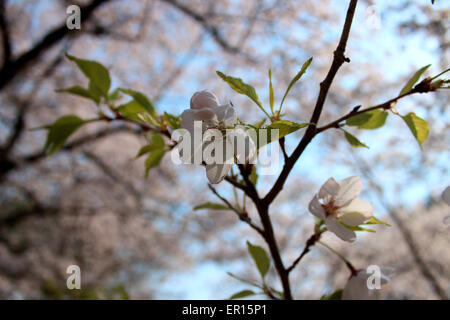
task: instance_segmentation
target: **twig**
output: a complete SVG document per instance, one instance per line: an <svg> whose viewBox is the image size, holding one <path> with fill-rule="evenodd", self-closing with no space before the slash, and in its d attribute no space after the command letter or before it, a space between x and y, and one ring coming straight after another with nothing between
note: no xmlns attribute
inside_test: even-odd
<svg viewBox="0 0 450 320"><path fill-rule="evenodd" d="M328 249L340 258L346 265L350 271L353 276L355 276L357 275L357 271L355 267L351 264L349 260L345 258L345 257L335 250L323 242L319 240L318 243L322 245Z"/></svg>
<svg viewBox="0 0 450 320"><path fill-rule="evenodd" d="M220 195L214 187L210 184L208 184L209 189L223 202L225 203L228 208L235 212L240 220L245 222L252 228L258 232L261 236L265 237L264 232L264 230L252 222L251 218L245 213L237 209L225 198Z"/></svg>
<svg viewBox="0 0 450 320"><path fill-rule="evenodd" d="M315 232L306 242L306 243L305 247L301 253L298 258L295 259L291 266L286 269L286 270L288 273L292 271L305 255L309 252L311 247L320 239L321 235L321 233L319 233Z"/></svg>

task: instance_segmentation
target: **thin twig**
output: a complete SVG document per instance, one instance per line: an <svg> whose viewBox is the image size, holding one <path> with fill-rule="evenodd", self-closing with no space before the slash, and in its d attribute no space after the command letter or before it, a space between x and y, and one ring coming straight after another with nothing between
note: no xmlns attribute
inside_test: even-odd
<svg viewBox="0 0 450 320"><path fill-rule="evenodd" d="M237 214L238 218L242 221L246 222L250 227L257 231L260 235L265 236L264 233L263 229L258 226L252 222L251 218L248 215L234 207L228 200L220 195L214 187L210 184L208 184L209 189L223 202L225 203L227 207Z"/></svg>
<svg viewBox="0 0 450 320"><path fill-rule="evenodd" d="M291 266L286 269L287 273L291 272L302 259L310 250L311 247L320 239L321 235L321 233L319 233L315 232L306 242L306 243L305 247L301 253L298 258L295 259Z"/></svg>

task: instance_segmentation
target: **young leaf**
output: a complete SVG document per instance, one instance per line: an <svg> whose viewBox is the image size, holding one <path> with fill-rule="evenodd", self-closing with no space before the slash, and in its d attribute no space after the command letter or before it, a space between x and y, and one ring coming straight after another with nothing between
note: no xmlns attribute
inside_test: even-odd
<svg viewBox="0 0 450 320"><path fill-rule="evenodd" d="M320 300L342 300L343 289L338 289L334 291L334 292L327 296L327 295L322 296Z"/></svg>
<svg viewBox="0 0 450 320"><path fill-rule="evenodd" d="M260 128L263 124L264 126L264 124L266 120L266 118L264 118L264 119L258 122L253 125L255 128Z"/></svg>
<svg viewBox="0 0 450 320"><path fill-rule="evenodd" d="M357 115L346 120L346 124L350 126L356 126L360 129L376 129L381 127L385 124L388 114L388 112L377 109Z"/></svg>
<svg viewBox="0 0 450 320"><path fill-rule="evenodd" d="M108 69L98 62L94 61L79 59L66 53L66 57L72 61L74 61L86 77L90 80L90 84L98 89L104 97L108 97L108 92L110 88L111 82Z"/></svg>
<svg viewBox="0 0 450 320"><path fill-rule="evenodd" d="M238 299L250 296L257 294L251 290L243 290L239 292L232 295L229 299L229 300Z"/></svg>
<svg viewBox="0 0 450 320"><path fill-rule="evenodd" d="M232 89L241 94L243 94L247 96L256 103L261 110L270 118L269 114L267 113L263 107L259 98L255 90L252 86L245 83L244 83L242 79L230 76L228 76L219 71L215 72L226 82L227 82Z"/></svg>
<svg viewBox="0 0 450 320"><path fill-rule="evenodd" d="M137 158L138 158L145 154L153 151L159 149L164 149L165 145L164 139L161 135L157 133L153 133L152 135L151 133L151 142L147 145L142 147L139 151L136 157Z"/></svg>
<svg viewBox="0 0 450 320"><path fill-rule="evenodd" d="M269 129L278 129L279 131L279 138L281 138L300 129L308 126L310 124L306 123L296 123L286 120L280 120L274 122L267 127Z"/></svg>
<svg viewBox="0 0 450 320"><path fill-rule="evenodd" d="M209 202L206 202L206 203L196 206L192 209L197 210L205 209L218 210L229 210L231 209L226 206L221 204Z"/></svg>
<svg viewBox="0 0 450 320"><path fill-rule="evenodd" d="M306 61L302 66L301 69L291 81L285 93L281 102L279 110L281 111L283 103L291 88L301 77L304 74L311 63L313 59L313 57L312 57Z"/></svg>
<svg viewBox="0 0 450 320"><path fill-rule="evenodd" d="M272 136L271 129L278 129L278 139L279 139L285 136L309 125L308 123L296 123L286 120L279 120L272 123L266 128L259 128L254 125L254 134L255 135L251 134L251 138L253 139L256 144L258 149L276 140L276 136ZM263 137L263 134L267 134L266 141L262 140L260 142L260 132ZM265 130L262 133L261 130Z"/></svg>
<svg viewBox="0 0 450 320"><path fill-rule="evenodd" d="M135 121L143 121L152 124L152 125L159 126L159 124L155 118L142 106L142 104L135 100L131 100L131 101L125 104L121 105L117 107L117 111L121 112L124 117Z"/></svg>
<svg viewBox="0 0 450 320"><path fill-rule="evenodd" d="M177 117L166 112L164 112L164 118L169 127L173 130L175 130L181 127L181 119L179 116Z"/></svg>
<svg viewBox="0 0 450 320"><path fill-rule="evenodd" d="M112 101L118 100L122 97L120 93L120 88L115 89L110 95L109 93L107 100Z"/></svg>
<svg viewBox="0 0 450 320"><path fill-rule="evenodd" d="M370 219L366 222L363 224L369 224L367 225L374 224L382 224L390 227L392 226L388 223L380 220L373 216L372 215L371 219Z"/></svg>
<svg viewBox="0 0 450 320"><path fill-rule="evenodd" d="M274 100L274 95L272 83L271 73L271 69L269 69L269 97L270 107L273 114Z"/></svg>
<svg viewBox="0 0 450 320"><path fill-rule="evenodd" d="M412 133L418 142L421 147L423 143L427 138L429 131L428 125L426 121L423 119L419 117L412 112L411 112L401 118L405 121L409 128Z"/></svg>
<svg viewBox="0 0 450 320"><path fill-rule="evenodd" d="M359 226L351 226L347 225L340 221L339 222L348 229L354 231L364 231L374 233L376 233L376 231L371 229L364 228Z"/></svg>
<svg viewBox="0 0 450 320"><path fill-rule="evenodd" d="M266 252L262 247L252 245L248 240L247 242L248 250L254 261L260 274L262 274L261 275L263 279L267 273L269 269L270 261L268 256Z"/></svg>
<svg viewBox="0 0 450 320"><path fill-rule="evenodd" d="M120 91L130 96L148 112L152 117L157 118L157 115L154 107L150 100L147 96L140 92L129 89L120 88Z"/></svg>
<svg viewBox="0 0 450 320"><path fill-rule="evenodd" d="M92 92L89 90L79 86L74 86L66 89L59 89L55 91L58 92L65 92L80 96L89 99L93 101L98 105L100 101L100 97L96 92Z"/></svg>
<svg viewBox="0 0 450 320"><path fill-rule="evenodd" d="M369 148L369 147L360 141L354 136L345 130L341 128L344 132L346 140L349 142L351 146L356 147L364 147Z"/></svg>
<svg viewBox="0 0 450 320"><path fill-rule="evenodd" d="M150 153L145 162L145 176L147 177L151 168L158 166L162 159L166 151L163 147L162 149L157 149Z"/></svg>
<svg viewBox="0 0 450 320"><path fill-rule="evenodd" d="M429 64L416 71L412 78L410 78L410 79L405 86L404 86L399 95L402 95L408 93L418 81L422 75L431 65L432 64Z"/></svg>
<svg viewBox="0 0 450 320"><path fill-rule="evenodd" d="M44 149L47 152L48 156L53 155L58 149L62 147L66 140L81 126L86 123L86 121L76 116L72 115L68 115L60 118L54 123L50 125L43 127L48 129L47 139L45 144Z"/></svg>

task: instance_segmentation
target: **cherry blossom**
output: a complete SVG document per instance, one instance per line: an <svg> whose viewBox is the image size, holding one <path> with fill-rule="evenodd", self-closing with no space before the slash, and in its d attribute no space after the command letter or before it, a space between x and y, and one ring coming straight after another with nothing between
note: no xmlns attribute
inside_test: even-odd
<svg viewBox="0 0 450 320"><path fill-rule="evenodd" d="M338 181L333 178L328 179L309 203L309 211L321 220L325 222L327 229L335 234L344 241L353 242L356 238L355 232L351 230L351 227L355 227L369 220L372 216L373 209L370 203L357 197L360 193L362 189L362 182L359 177L355 176Z"/></svg>
<svg viewBox="0 0 450 320"><path fill-rule="evenodd" d="M237 114L235 108L228 104L220 105L218 99L212 92L205 90L194 94L190 101L190 109L185 110L181 115L181 127L190 133L192 147L191 150L191 164L193 158L202 159L206 167L207 177L210 183L216 184L222 181L234 163L234 157L236 157L239 163L245 163L254 157L256 153L256 148L245 127L237 124ZM201 122L201 131L202 137L200 145L196 147L194 144L195 124ZM219 160L214 157L220 148L221 156L218 156ZM210 157L204 157L208 150L210 151ZM238 142L236 147L234 143L235 139ZM212 145L212 137L214 137L214 145Z"/></svg>

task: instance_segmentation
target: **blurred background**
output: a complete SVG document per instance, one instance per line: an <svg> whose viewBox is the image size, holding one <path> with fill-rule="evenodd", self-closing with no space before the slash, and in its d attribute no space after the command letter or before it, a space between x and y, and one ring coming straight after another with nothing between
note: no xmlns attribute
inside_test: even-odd
<svg viewBox="0 0 450 320"><path fill-rule="evenodd" d="M167 111L177 115L187 108L193 92L208 89L216 93L222 103L232 101L242 121L255 123L265 116L249 99L234 92L215 74L216 70L242 78L255 87L264 105L268 106L268 71L271 67L277 106L289 82L309 57L315 57L305 76L293 88L284 105L285 119L307 123L320 85L330 66L349 1L227 0L113 0L59 1L4 0L0 2L1 53L0 86L0 299L125 298L168 299L223 299L248 286L226 275L228 271L247 279L259 279L246 247L245 240L264 246L259 236L230 211L193 211L194 206L207 201L216 201L208 189L203 167L173 165L168 155L145 179L143 160L134 158L146 139L136 126L123 123L94 123L83 127L51 158L42 153L47 132L29 130L50 123L69 113L85 118L95 117L95 103L54 90L88 82L74 64L63 57L65 52L86 59L99 60L110 69L113 87L127 87L147 93L159 112ZM313 230L314 219L306 207L315 192L331 176L340 179L357 174L365 182L362 197L375 205L375 216L390 223L392 227L376 226L377 233L359 234L355 244L344 243L330 233L323 240L361 269L373 264L395 268L396 273L390 284L377 293L380 299L446 299L450 291L449 225L443 221L450 211L439 195L450 183L448 89L433 93L405 98L396 105L401 115L412 111L429 122L430 134L422 151L401 119L391 114L382 130L350 131L371 148L351 148L338 130L328 130L309 145L273 206L271 214L285 264L290 264L300 253ZM378 1L360 0L346 51L352 63L342 66L328 96L321 121L322 125L348 112L356 105L371 106L395 97L415 70L432 63L426 75L434 75L450 66L450 2L442 0ZM315 299L344 286L349 274L343 262L325 248L317 245L290 275L295 299ZM82 7L82 30L66 29L66 7L75 2ZM67 265L80 265L82 290L66 290ZM266 193L277 175L259 177L258 186L260 194ZM288 137L285 145L290 153L302 135L302 130ZM223 182L216 188L232 201L232 190ZM272 267L268 280L276 289L282 289ZM249 216L258 221L254 208L248 203Z"/></svg>

